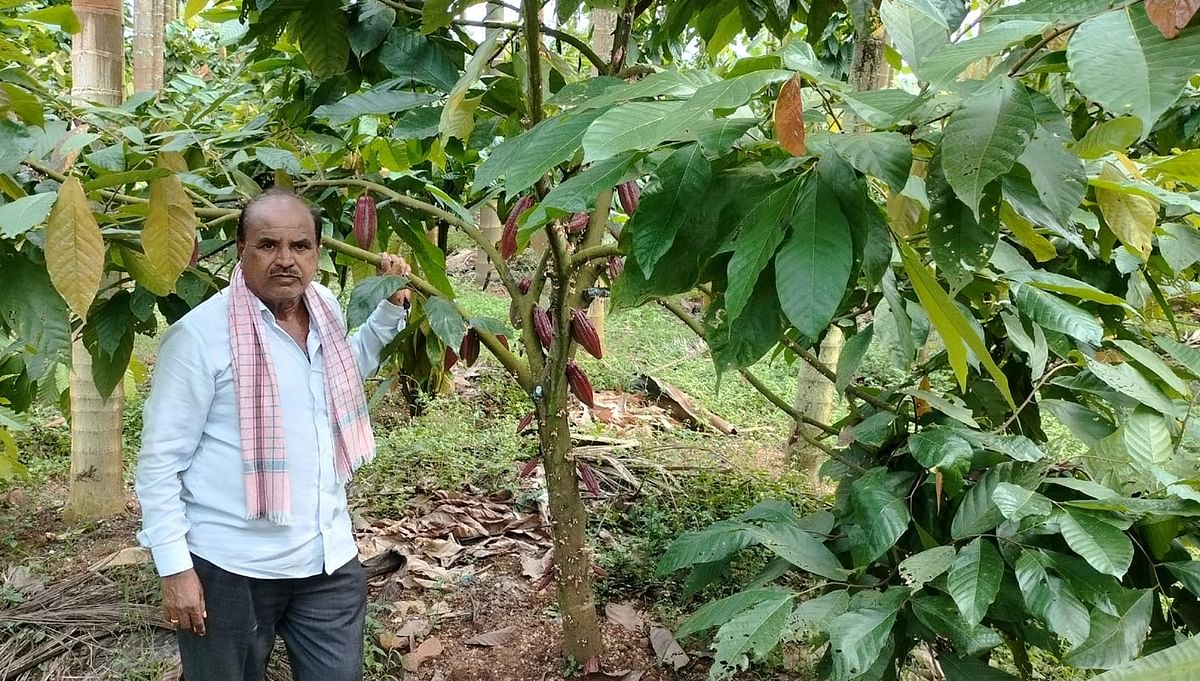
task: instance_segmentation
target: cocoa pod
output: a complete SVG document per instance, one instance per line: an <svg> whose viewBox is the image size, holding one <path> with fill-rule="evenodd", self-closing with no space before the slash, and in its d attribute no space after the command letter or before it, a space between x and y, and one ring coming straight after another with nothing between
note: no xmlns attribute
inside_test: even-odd
<svg viewBox="0 0 1200 681"><path fill-rule="evenodd" d="M195 267L198 265L200 253L200 242L198 238L194 240L194 245L192 254L189 263L189 267Z"/></svg>
<svg viewBox="0 0 1200 681"><path fill-rule="evenodd" d="M454 367L458 360L458 356L451 348L447 347L444 354L443 371L448 372Z"/></svg>
<svg viewBox="0 0 1200 681"><path fill-rule="evenodd" d="M624 262L623 256L610 256L607 263L607 270L610 281L615 279L623 272Z"/></svg>
<svg viewBox="0 0 1200 681"><path fill-rule="evenodd" d="M527 461L518 474L518 478L524 478L530 476L540 462L540 457L536 456Z"/></svg>
<svg viewBox="0 0 1200 681"><path fill-rule="evenodd" d="M573 215L566 227L566 231L571 234L579 234L586 231L591 216L586 212L580 212Z"/></svg>
<svg viewBox="0 0 1200 681"><path fill-rule="evenodd" d="M597 496L601 494L601 489L596 478L593 470L587 465L578 461L576 466L578 475L588 492Z"/></svg>
<svg viewBox="0 0 1200 681"><path fill-rule="evenodd" d="M584 665L583 670L583 675L593 675L601 673L601 666L599 656L593 656L588 658Z"/></svg>
<svg viewBox="0 0 1200 681"><path fill-rule="evenodd" d="M527 276L527 277L522 278L518 284L518 288L522 294L527 294L531 288L532 284L531 278Z"/></svg>
<svg viewBox="0 0 1200 681"><path fill-rule="evenodd" d="M585 312L579 309L572 309L570 329L572 338L586 351L597 359L602 359L602 347L597 331Z"/></svg>
<svg viewBox="0 0 1200 681"><path fill-rule="evenodd" d="M636 212L640 198L640 188L634 179L617 185L617 190L619 201L626 215L631 216Z"/></svg>
<svg viewBox="0 0 1200 681"><path fill-rule="evenodd" d="M526 430L532 423L535 416L535 412L528 412L519 422L516 431L519 434Z"/></svg>
<svg viewBox="0 0 1200 681"><path fill-rule="evenodd" d="M550 317L546 310L539 306L535 306L532 311L532 318L535 331L540 341L544 348L549 349L554 341L555 335L554 327Z"/></svg>
<svg viewBox="0 0 1200 681"><path fill-rule="evenodd" d="M497 335L496 338L500 345L506 350L510 350L509 342L508 341L507 336L503 335Z"/></svg>
<svg viewBox="0 0 1200 681"><path fill-rule="evenodd" d="M469 329L462 339L458 353L459 358L469 367L473 365L478 358L480 350L480 342L478 334L473 329Z"/></svg>
<svg viewBox="0 0 1200 681"><path fill-rule="evenodd" d="M516 253L518 244L517 237L519 216L533 204L533 196L526 195L521 197L516 201L507 218L503 229L500 248L501 256L504 260L508 260Z"/></svg>
<svg viewBox="0 0 1200 681"><path fill-rule="evenodd" d="M370 249L374 244L377 232L377 213L375 201L369 193L365 193L358 198L355 209L353 223L355 239L359 247L365 249Z"/></svg>
<svg viewBox="0 0 1200 681"><path fill-rule="evenodd" d="M595 408L593 391L589 380L586 375L578 365L572 360L568 360L566 366L566 375L571 392L584 404L591 408Z"/></svg>

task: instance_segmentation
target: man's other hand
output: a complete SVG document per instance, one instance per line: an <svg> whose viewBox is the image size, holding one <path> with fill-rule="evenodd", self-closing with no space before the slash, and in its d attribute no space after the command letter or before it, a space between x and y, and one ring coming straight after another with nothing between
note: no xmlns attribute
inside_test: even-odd
<svg viewBox="0 0 1200 681"><path fill-rule="evenodd" d="M402 256L384 253L380 255L381 261L377 269L377 274L381 276L394 275L409 277L413 271L407 262ZM408 307L411 293L406 287L397 291L388 298L389 302L395 305Z"/></svg>
<svg viewBox="0 0 1200 681"><path fill-rule="evenodd" d="M194 569L190 569L184 572L162 578L163 603L167 619L172 626L178 630L186 630L203 637L206 632L205 620L207 616L201 583Z"/></svg>

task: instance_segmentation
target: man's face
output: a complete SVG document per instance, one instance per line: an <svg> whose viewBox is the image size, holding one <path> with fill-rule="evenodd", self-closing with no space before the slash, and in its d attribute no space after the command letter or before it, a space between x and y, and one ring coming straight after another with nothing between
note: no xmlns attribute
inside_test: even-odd
<svg viewBox="0 0 1200 681"><path fill-rule="evenodd" d="M249 289L271 308L299 300L318 270L318 251L312 215L303 203L286 197L281 197L258 204L246 221L244 241L237 244L246 283Z"/></svg>

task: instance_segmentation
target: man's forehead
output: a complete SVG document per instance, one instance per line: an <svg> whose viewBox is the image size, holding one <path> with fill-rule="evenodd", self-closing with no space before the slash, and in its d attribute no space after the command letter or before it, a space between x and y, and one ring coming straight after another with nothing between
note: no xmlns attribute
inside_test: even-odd
<svg viewBox="0 0 1200 681"><path fill-rule="evenodd" d="M256 231L301 228L308 231L312 229L313 217L311 212L305 203L297 198L289 196L278 196L264 199L249 208L250 214L246 216L246 227L254 227Z"/></svg>

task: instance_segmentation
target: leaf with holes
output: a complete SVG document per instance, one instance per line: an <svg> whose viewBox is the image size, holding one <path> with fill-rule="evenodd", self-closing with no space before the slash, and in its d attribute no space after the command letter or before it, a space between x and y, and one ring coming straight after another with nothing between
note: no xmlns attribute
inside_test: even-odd
<svg viewBox="0 0 1200 681"><path fill-rule="evenodd" d="M905 584L915 592L947 571L955 559L956 551L953 546L938 546L908 557L898 565L898 571Z"/></svg>
<svg viewBox="0 0 1200 681"><path fill-rule="evenodd" d="M927 229L932 256L953 290L961 289L969 283L974 273L987 265L998 240L1000 225L999 211L1000 203L1000 183L991 184L980 199L982 204L977 213L961 201L952 189L944 174L945 161L938 155L931 164L926 184L929 201L929 215Z"/></svg>
<svg viewBox="0 0 1200 681"><path fill-rule="evenodd" d="M1035 131L1035 118L1031 101L1023 85L1014 79L1002 79L1001 85L975 95L960 109L952 114L946 125L941 152L945 177L959 198L974 212L976 219L980 219L980 206L986 187L1009 171L1025 150Z"/></svg>
<svg viewBox="0 0 1200 681"><path fill-rule="evenodd" d="M715 656L710 678L717 679L727 678L735 672L748 666L749 658L760 659L777 646L783 634L794 604L794 594L786 591L770 599L765 600L735 616L721 627L714 637Z"/></svg>
<svg viewBox="0 0 1200 681"><path fill-rule="evenodd" d="M686 637L726 623L742 612L763 602L778 600L790 596L790 590L779 587L745 590L724 598L708 603L700 608L680 626L675 633L676 637L682 639Z"/></svg>

